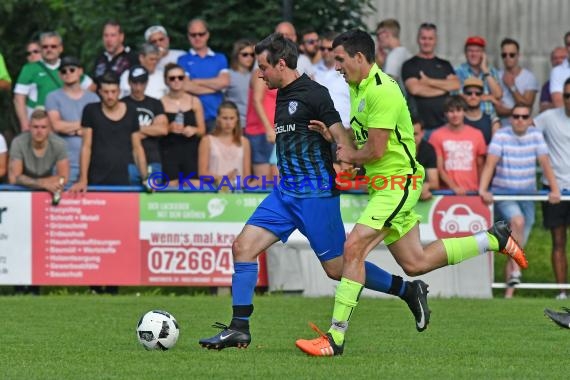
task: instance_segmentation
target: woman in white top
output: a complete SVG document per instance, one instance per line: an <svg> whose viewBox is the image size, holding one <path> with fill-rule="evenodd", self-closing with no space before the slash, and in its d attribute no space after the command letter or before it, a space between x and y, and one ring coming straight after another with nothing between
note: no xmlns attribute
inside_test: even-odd
<svg viewBox="0 0 570 380"><path fill-rule="evenodd" d="M235 103L229 101L225 101L219 106L216 121L216 127L212 134L204 136L201 141L199 146L198 171L200 177L208 176L213 177L217 188L219 189L224 188L231 190L235 189L236 180L239 181L239 185L238 190L242 190L245 186L244 179L251 175L251 161L249 141L242 135L239 118L239 112Z"/></svg>

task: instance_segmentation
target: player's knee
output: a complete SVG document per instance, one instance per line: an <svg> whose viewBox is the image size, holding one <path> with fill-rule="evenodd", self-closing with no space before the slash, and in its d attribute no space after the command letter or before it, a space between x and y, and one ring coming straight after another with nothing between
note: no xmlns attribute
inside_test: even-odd
<svg viewBox="0 0 570 380"><path fill-rule="evenodd" d="M325 271L328 277L331 279L339 281L341 279L342 275L342 270L338 270L335 268L325 268Z"/></svg>
<svg viewBox="0 0 570 380"><path fill-rule="evenodd" d="M248 252L248 248L247 246L239 237L237 238L236 238L232 244L232 251L234 263L236 261L244 261L241 259L244 259L244 255Z"/></svg>
<svg viewBox="0 0 570 380"><path fill-rule="evenodd" d="M421 263L417 262L403 262L405 263L400 263L401 266L407 276L414 277L419 276L426 273L427 272L425 268Z"/></svg>

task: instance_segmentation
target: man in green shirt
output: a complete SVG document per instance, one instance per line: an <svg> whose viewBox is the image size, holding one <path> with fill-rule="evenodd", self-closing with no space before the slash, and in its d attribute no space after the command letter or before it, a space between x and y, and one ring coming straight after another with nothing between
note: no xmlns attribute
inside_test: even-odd
<svg viewBox="0 0 570 380"><path fill-rule="evenodd" d="M14 91L14 103L16 112L22 132L29 130L29 116L36 107L43 108L47 94L64 86L58 72L60 61L60 56L63 50L62 39L58 33L54 32L47 32L40 35L40 41L42 58L40 61L28 63L24 65L18 77ZM81 87L85 89L94 89L93 81L87 76L83 76L81 83ZM37 91L33 91L34 87Z"/></svg>
<svg viewBox="0 0 570 380"><path fill-rule="evenodd" d="M332 356L342 354L349 320L358 302L364 284L364 262L368 254L383 240L396 261L409 276L418 276L447 265L453 265L491 250L510 255L523 269L528 266L523 250L511 236L511 230L505 222L498 222L487 232L481 232L472 236L439 240L423 248L420 239L418 222L420 217L413 211L421 193L425 169L415 160L414 131L406 101L396 81L381 71L375 63L375 47L371 36L364 31L354 30L339 35L333 42L336 68L350 85L351 107L351 126L355 137L356 147L338 144L337 155L339 161L364 166L368 177L369 203L348 237L344 247L343 274L336 293L331 327L326 334L317 329L322 336L311 340L299 340L295 343L299 349L312 356ZM427 284L415 280L412 285L420 300L419 310L414 311L418 331L423 331L429 323L430 312L427 305Z"/></svg>

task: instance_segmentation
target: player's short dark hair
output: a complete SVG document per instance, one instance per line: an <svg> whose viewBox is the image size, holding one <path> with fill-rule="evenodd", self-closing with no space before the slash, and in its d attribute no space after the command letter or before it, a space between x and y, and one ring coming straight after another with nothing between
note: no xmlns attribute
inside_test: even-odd
<svg viewBox="0 0 570 380"><path fill-rule="evenodd" d="M518 42L515 40L511 38L504 38L501 43L500 46L501 48L505 46L506 45L515 45L518 53L520 51L520 47Z"/></svg>
<svg viewBox="0 0 570 380"><path fill-rule="evenodd" d="M340 34L333 42L333 47L342 46L350 57L354 57L359 52L364 55L368 63L375 63L375 45L373 40L369 33L358 29L354 29Z"/></svg>
<svg viewBox="0 0 570 380"><path fill-rule="evenodd" d="M293 69L297 69L298 51L296 44L279 33L273 33L255 45L255 54L259 55L266 51L267 51L267 60L270 65L274 66L278 63L280 59L284 60L288 68Z"/></svg>
<svg viewBox="0 0 570 380"><path fill-rule="evenodd" d="M452 95L447 98L444 103L444 107L443 108L444 112L448 112L455 109L459 110L460 109L465 111L467 109L467 105L465 100L459 95Z"/></svg>
<svg viewBox="0 0 570 380"><path fill-rule="evenodd" d="M98 80L97 80L99 87L104 84L114 84L118 85L120 84L120 80L118 76L115 72L108 70L102 76L98 77Z"/></svg>

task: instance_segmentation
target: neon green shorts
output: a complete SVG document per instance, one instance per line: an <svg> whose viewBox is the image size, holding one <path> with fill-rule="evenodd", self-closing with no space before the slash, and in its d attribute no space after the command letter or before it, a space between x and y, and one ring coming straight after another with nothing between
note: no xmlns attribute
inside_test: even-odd
<svg viewBox="0 0 570 380"><path fill-rule="evenodd" d="M418 201L421 194L424 176L422 168L416 176L402 185L397 184L391 187L390 180L383 183L376 182L376 185L369 184L369 200L366 208L356 223L365 225L377 230L388 229L389 233L384 240L385 244L388 245L397 241L414 227L421 219L420 215L414 212L414 208Z"/></svg>

